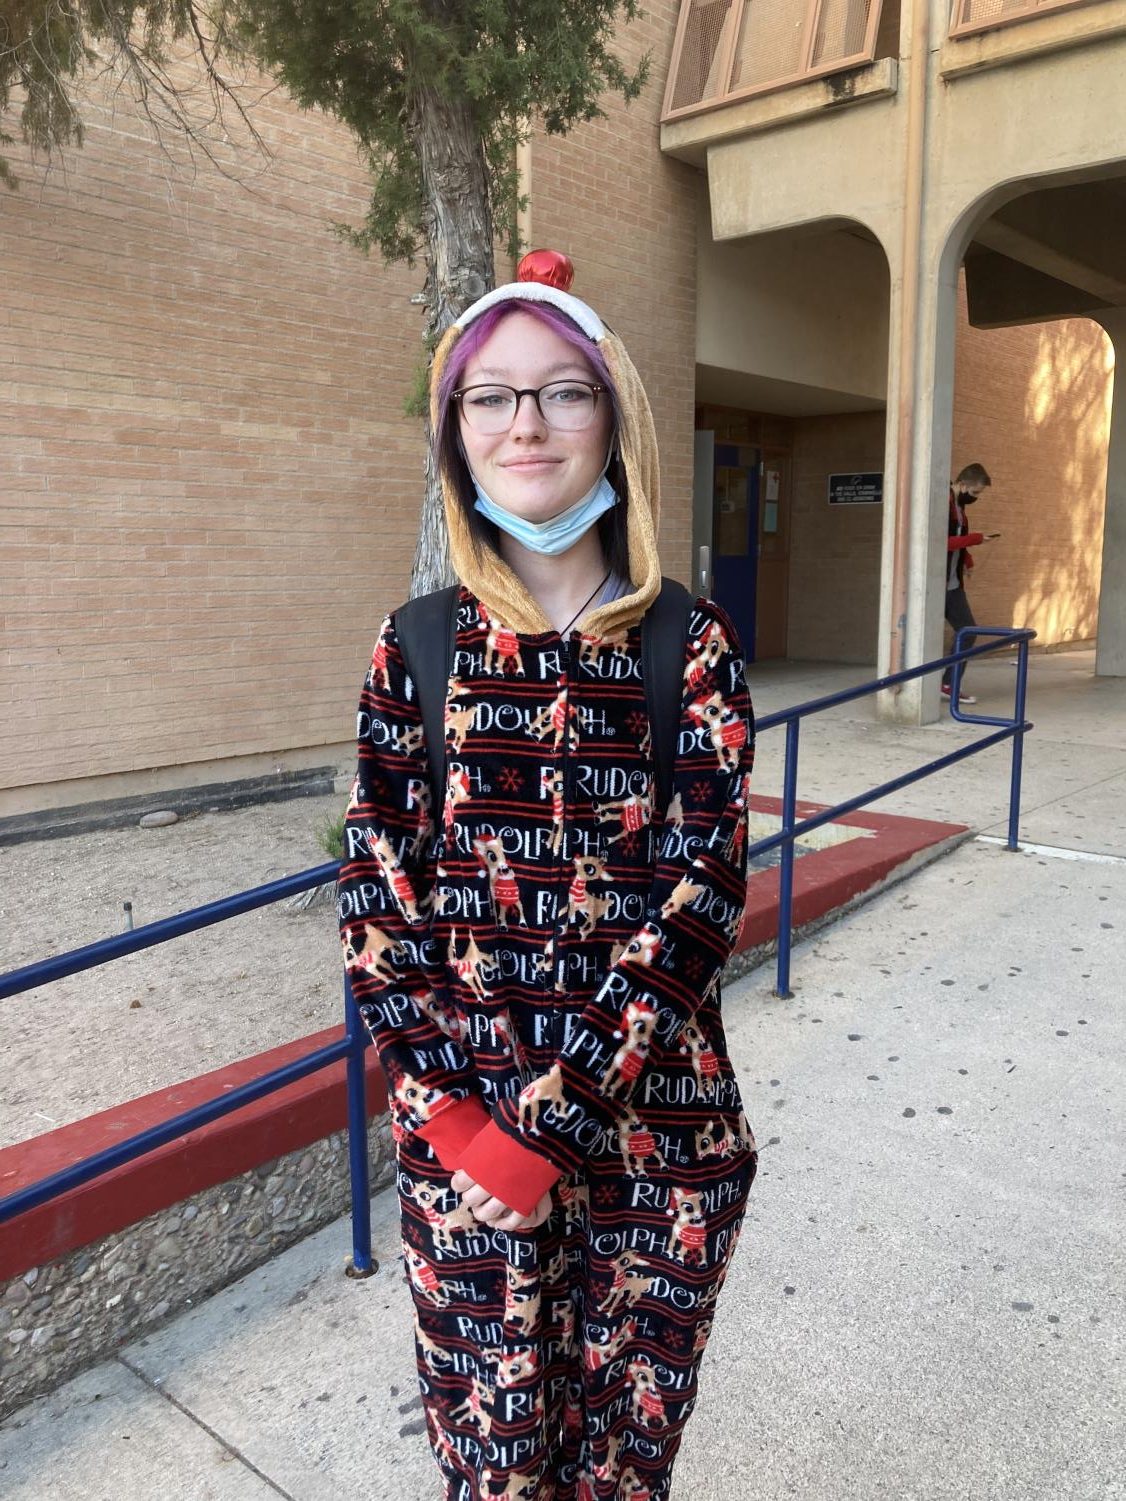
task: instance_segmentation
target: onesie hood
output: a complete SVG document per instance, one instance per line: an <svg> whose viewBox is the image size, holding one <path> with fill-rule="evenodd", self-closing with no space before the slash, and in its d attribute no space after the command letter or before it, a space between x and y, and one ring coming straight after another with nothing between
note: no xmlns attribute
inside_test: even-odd
<svg viewBox="0 0 1126 1501"><path fill-rule="evenodd" d="M459 338L478 317L499 304L516 301L547 303L567 315L601 352L615 389L618 413L617 442L627 483L627 537L631 589L621 597L598 607L584 617L584 631L596 636L619 636L639 622L660 591L661 575L657 544L660 504L659 455L655 428L649 403L637 371L619 337L605 325L594 310L564 289L570 272L560 274L560 263L571 264L554 252L535 251L523 258L517 276L550 276L556 281L522 279L496 288L472 304L446 332L435 351L430 376L431 428L437 426L439 389L443 370ZM443 467L441 480L453 567L460 581L485 604L487 610L517 632L532 634L551 632L552 626L521 580L492 548L476 544L457 494L455 480Z"/></svg>

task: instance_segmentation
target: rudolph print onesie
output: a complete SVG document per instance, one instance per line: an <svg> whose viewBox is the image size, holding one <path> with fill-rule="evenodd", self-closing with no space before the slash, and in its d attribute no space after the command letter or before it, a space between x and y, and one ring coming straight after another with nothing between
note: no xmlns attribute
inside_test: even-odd
<svg viewBox="0 0 1126 1501"><path fill-rule="evenodd" d="M743 661L729 621L714 604L698 600L690 620L674 790L668 809L656 807L638 624L611 634L514 631L463 586L446 711L448 762L444 806L432 807L417 697L403 665L392 615L383 624L360 705L358 774L348 813L339 900L346 966L387 1077L396 1133L405 1267L416 1311L418 1369L429 1434L449 1501L667 1501L673 1460L696 1395L697 1373L757 1162L724 1039L717 982L742 921L752 736ZM537 1231L508 1234L481 1227L449 1185L458 1167L525 1214L550 1189L554 1212Z"/></svg>

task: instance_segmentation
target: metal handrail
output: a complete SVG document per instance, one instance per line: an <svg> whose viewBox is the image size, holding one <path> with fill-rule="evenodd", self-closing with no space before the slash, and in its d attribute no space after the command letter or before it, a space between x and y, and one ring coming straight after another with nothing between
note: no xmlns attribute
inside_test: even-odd
<svg viewBox="0 0 1126 1501"><path fill-rule="evenodd" d="M801 835L1004 740L1013 739L1008 848L1017 849L1023 737L1033 726L1025 720L1028 647L1036 632L978 626L957 632L954 651L946 657L761 717L758 732L786 725L782 826L779 832L749 846L748 858L781 846L776 994L788 998L791 955L794 841ZM995 727L994 733L801 821L796 820L799 725L804 718L948 667L953 667L951 714L958 721ZM367 1276L377 1269L372 1259L364 1052L369 1040L344 972L345 1033L344 1037L0 1199L0 1225L54 1200L81 1185L345 1058L353 1246L349 1275ZM1 1000L270 904L335 879L339 864L331 862L0 975ZM1019 648L1013 718L966 715L958 704L964 662L1014 643ZM990 643L966 649L960 644L967 633L994 638Z"/></svg>
<svg viewBox="0 0 1126 1501"><path fill-rule="evenodd" d="M40 986L276 902L336 879L339 862L334 861L171 916L0 975L0 1000Z"/></svg>
<svg viewBox="0 0 1126 1501"><path fill-rule="evenodd" d="M344 972L345 1033L342 1038L279 1067L0 1199L1 1225L174 1140L342 1060L346 1060L347 1109L352 1210L353 1248L348 1270L355 1277L369 1276L377 1269L371 1256L370 1201L364 1051L369 1041L352 994L350 977ZM335 880L340 862L332 861L0 975L0 999L7 998L260 908Z"/></svg>
<svg viewBox="0 0 1126 1501"><path fill-rule="evenodd" d="M762 717L757 723L758 733L785 724L786 732L781 830L749 846L748 859L781 846L779 909L775 995L790 999L794 844L798 837L1009 738L1013 740L1007 850L1017 850L1024 734L1034 726L1025 720L1028 647L1037 634L1034 630L974 626L957 631L953 652L944 657ZM994 733L801 821L796 821L797 781L800 722L804 718L949 667L953 667L950 705L951 717L963 723L997 726ZM958 705L965 661L1016 644L1018 651L1013 718L967 715ZM994 639L983 645L966 648L961 645L965 636L987 636Z"/></svg>

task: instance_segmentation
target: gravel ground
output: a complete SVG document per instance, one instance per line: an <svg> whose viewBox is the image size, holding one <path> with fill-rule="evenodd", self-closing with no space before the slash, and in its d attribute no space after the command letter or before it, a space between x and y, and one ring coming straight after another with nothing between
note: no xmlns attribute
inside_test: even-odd
<svg viewBox="0 0 1126 1501"><path fill-rule="evenodd" d="M0 1003L0 1146L11 1145L90 1114L332 1025L342 1014L339 949L331 903L323 901L305 913L274 905ZM344 798L328 795L187 818L168 828L118 830L0 848L0 972L118 933L124 925L122 902L131 900L137 926L326 861L316 835L326 818L340 810Z"/></svg>

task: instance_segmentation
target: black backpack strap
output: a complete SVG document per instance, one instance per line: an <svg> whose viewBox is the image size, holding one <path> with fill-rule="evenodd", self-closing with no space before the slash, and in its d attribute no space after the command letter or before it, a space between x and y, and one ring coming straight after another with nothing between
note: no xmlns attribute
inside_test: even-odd
<svg viewBox="0 0 1126 1501"><path fill-rule="evenodd" d="M456 643L456 613L460 587L454 586L412 599L395 612L396 635L405 666L418 696L427 752L432 798L432 816L438 820L446 782L445 699ZM643 618L641 631L643 680L652 740L657 808L662 819L671 798L683 693L683 672L690 614L695 600L680 583L664 577L660 593Z"/></svg>
<svg viewBox="0 0 1126 1501"><path fill-rule="evenodd" d="M660 593L643 617L641 630L643 680L651 732L656 790L656 812L663 819L671 798L684 688L684 667L690 614L695 602L688 590L674 580L663 578Z"/></svg>
<svg viewBox="0 0 1126 1501"><path fill-rule="evenodd" d="M437 827L441 820L446 778L445 703L449 678L452 671L456 639L459 586L455 585L413 599L396 610L394 617L396 636L406 670L415 688L420 709L426 747L432 800L431 815Z"/></svg>

